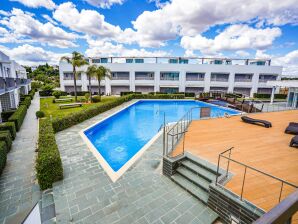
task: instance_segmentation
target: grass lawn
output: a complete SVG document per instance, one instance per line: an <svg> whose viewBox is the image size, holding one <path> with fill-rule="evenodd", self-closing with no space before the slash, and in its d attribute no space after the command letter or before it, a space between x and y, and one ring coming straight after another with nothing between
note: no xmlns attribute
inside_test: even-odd
<svg viewBox="0 0 298 224"><path fill-rule="evenodd" d="M67 108L63 109L59 109L59 104L73 103L74 101L74 97L71 98L73 98L73 102L64 102L54 103L52 102L54 98L54 97L45 98L41 98L40 101L40 110L44 112L45 112L46 117L50 117L51 114L52 116L52 118L61 117L62 117L71 113L73 113L79 111L84 110L95 105L98 105L111 101L117 97L109 96L103 96L102 99L102 101L97 103L83 103L83 107ZM78 96L78 99L85 99L85 97L83 96Z"/></svg>

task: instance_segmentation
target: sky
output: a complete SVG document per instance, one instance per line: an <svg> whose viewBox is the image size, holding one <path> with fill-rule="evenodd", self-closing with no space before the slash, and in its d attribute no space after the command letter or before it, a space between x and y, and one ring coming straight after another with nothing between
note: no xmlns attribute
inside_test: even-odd
<svg viewBox="0 0 298 224"><path fill-rule="evenodd" d="M80 52L86 56L193 56L241 58L272 58L272 65L280 65L284 67L283 75L298 75L298 0L248 0L144 0L77 0L73 1L65 0L0 0L0 50L23 65L52 64L58 64L61 56L67 55L74 51Z"/></svg>

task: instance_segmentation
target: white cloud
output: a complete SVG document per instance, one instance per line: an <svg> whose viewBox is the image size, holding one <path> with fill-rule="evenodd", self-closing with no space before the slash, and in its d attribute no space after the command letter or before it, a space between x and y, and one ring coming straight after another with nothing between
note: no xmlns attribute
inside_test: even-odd
<svg viewBox="0 0 298 224"><path fill-rule="evenodd" d="M121 4L119 5L123 4L124 0L83 0L85 1L91 5L96 6L94 7L105 8L110 8L112 5L117 4Z"/></svg>
<svg viewBox="0 0 298 224"><path fill-rule="evenodd" d="M114 44L110 42L106 42L101 40L95 40L88 38L87 43L88 41L89 47L86 51L86 55L90 57L101 56L124 56L122 57L129 56L149 56L147 57L153 56L151 57L158 56L169 56L168 52L158 50L154 51L148 51L144 49L135 49L137 48L129 49L124 46L125 45L119 44Z"/></svg>
<svg viewBox="0 0 298 224"><path fill-rule="evenodd" d="M65 55L66 54L61 54L55 53L51 51L47 51L40 47L36 47L28 44L26 44L13 48L8 48L2 45L0 45L0 51L2 51L6 54L12 59L23 65L35 65L48 63L51 64L58 64L61 57Z"/></svg>
<svg viewBox="0 0 298 224"><path fill-rule="evenodd" d="M159 45L166 41L177 38L177 36L194 36L207 30L214 25L227 24L232 24L241 22L245 22L253 20L263 20L264 24L283 25L289 23L294 24L298 24L298 17L297 13L298 7L297 0L288 0L284 1L276 0L268 0L264 1L256 0L251 0L244 2L241 0L226 0L222 1L206 0L171 0L161 8L153 11L145 11L133 22L134 28L140 40L145 40L146 44Z"/></svg>
<svg viewBox="0 0 298 224"><path fill-rule="evenodd" d="M235 52L238 56L242 57L246 57L250 56L250 53L246 51L240 50L239 50Z"/></svg>
<svg viewBox="0 0 298 224"><path fill-rule="evenodd" d="M58 23L52 19L49 15L45 14L43 14L42 17L54 25L58 26Z"/></svg>
<svg viewBox="0 0 298 224"><path fill-rule="evenodd" d="M184 49L191 50L200 50L204 54L212 54L222 51L244 50L247 49L258 49L262 50L267 48L272 45L274 40L282 34L280 28L273 28L257 29L250 27L247 25L231 25L213 39L209 39L204 37L199 34L193 37L187 36L182 37L181 41L181 45Z"/></svg>
<svg viewBox="0 0 298 224"><path fill-rule="evenodd" d="M50 10L55 8L56 7L55 3L51 0L9 0L11 1L18 2L28 7L35 8L44 7Z"/></svg>
<svg viewBox="0 0 298 224"><path fill-rule="evenodd" d="M73 33L69 33L60 28L53 25L52 23L48 22L44 24L35 19L29 14L24 12L20 9L13 9L9 18L0 20L0 24L5 25L10 32L6 39L9 39L9 36L14 37L11 41L14 42L26 42L39 42L47 44L51 46L54 46L62 48L73 47L77 46L73 42L78 36Z"/></svg>
<svg viewBox="0 0 298 224"><path fill-rule="evenodd" d="M10 12L2 10L0 10L0 15L5 16L10 16Z"/></svg>
<svg viewBox="0 0 298 224"><path fill-rule="evenodd" d="M76 8L74 4L70 2L67 2L60 5L56 9L53 14L53 18L60 22L65 26L75 31L80 32L91 35L96 35L106 37L114 37L121 32L120 26L115 26L105 22L105 17L94 10L87 10L83 9L80 13Z"/></svg>

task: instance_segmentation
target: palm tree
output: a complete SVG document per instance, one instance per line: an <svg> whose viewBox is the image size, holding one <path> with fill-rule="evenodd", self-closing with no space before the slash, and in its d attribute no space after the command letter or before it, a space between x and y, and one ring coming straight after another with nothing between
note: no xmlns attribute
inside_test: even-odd
<svg viewBox="0 0 298 224"><path fill-rule="evenodd" d="M99 95L99 99L101 102L101 80L102 80L107 77L107 78L111 79L111 71L107 68L104 67L104 66L101 66L97 67L95 75L98 81Z"/></svg>
<svg viewBox="0 0 298 224"><path fill-rule="evenodd" d="M74 51L73 53L72 51L72 57L65 56L61 57L61 60L63 60L72 65L73 70L74 82L74 86L75 100L77 103L77 91L76 78L77 74L78 74L76 70L80 67L84 65L87 65L88 63L85 59L83 55L78 52Z"/></svg>
<svg viewBox="0 0 298 224"><path fill-rule="evenodd" d="M88 67L86 72L88 79L89 83L89 87L90 101L92 100L92 96L91 83L91 78L93 77L97 77L96 70L97 72L97 66L95 65L91 65L89 66Z"/></svg>

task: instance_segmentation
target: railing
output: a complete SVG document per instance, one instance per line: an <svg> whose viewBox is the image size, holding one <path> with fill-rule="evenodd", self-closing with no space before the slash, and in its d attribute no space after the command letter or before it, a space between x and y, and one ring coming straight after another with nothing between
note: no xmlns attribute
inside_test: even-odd
<svg viewBox="0 0 298 224"><path fill-rule="evenodd" d="M129 76L121 76L123 77L120 76L118 77L112 77L111 80L129 80Z"/></svg>
<svg viewBox="0 0 298 224"><path fill-rule="evenodd" d="M186 81L204 81L204 78L196 77L187 77L186 75Z"/></svg>
<svg viewBox="0 0 298 224"><path fill-rule="evenodd" d="M160 77L160 80L165 81L179 81L179 77Z"/></svg>
<svg viewBox="0 0 298 224"><path fill-rule="evenodd" d="M148 76L135 76L135 80L154 80L154 77Z"/></svg>
<svg viewBox="0 0 298 224"><path fill-rule="evenodd" d="M215 82L213 81L220 82L227 82L230 80L227 78L218 78L214 77L212 78L211 76L211 81Z"/></svg>
<svg viewBox="0 0 298 224"><path fill-rule="evenodd" d="M297 190L288 196L280 203L253 223L254 224L263 224L282 223L286 223L290 224L292 219L292 216L294 216L298 209L298 190Z"/></svg>
<svg viewBox="0 0 298 224"><path fill-rule="evenodd" d="M242 78L235 78L235 82L252 82L252 79Z"/></svg>
<svg viewBox="0 0 298 224"><path fill-rule="evenodd" d="M241 187L241 191L239 196L240 200L243 200L243 193L245 189L245 184L247 172L247 170L251 170L270 178L280 182L280 189L278 197L278 203L281 201L283 190L285 187L285 185L297 189L298 187L298 186L287 181L267 173L256 168L243 163L235 160L231 158L232 150L235 148L233 147L226 150L219 154L218 158L217 169L216 182L214 183L218 186L225 187L219 182L223 182L228 176L230 167L230 163L232 162L241 166L244 167L244 173ZM227 165L225 177L220 180L219 179L220 172L219 174L220 160L223 158L227 160ZM228 156L225 155L228 153Z"/></svg>

